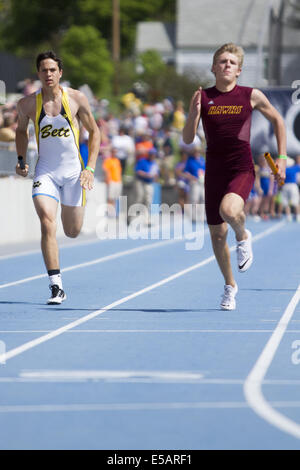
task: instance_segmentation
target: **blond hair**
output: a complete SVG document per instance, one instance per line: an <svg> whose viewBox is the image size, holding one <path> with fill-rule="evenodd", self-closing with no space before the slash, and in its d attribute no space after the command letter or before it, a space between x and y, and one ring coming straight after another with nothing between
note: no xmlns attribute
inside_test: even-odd
<svg viewBox="0 0 300 470"><path fill-rule="evenodd" d="M233 43L227 43L223 45L214 53L213 60L213 64L215 64L219 56L225 52L228 52L237 56L238 60L239 67L241 68L243 64L244 55L244 51L242 47L238 46Z"/></svg>

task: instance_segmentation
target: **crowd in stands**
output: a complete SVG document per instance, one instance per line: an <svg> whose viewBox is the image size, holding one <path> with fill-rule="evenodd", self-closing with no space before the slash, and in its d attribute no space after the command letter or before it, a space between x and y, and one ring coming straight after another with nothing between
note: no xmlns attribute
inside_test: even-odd
<svg viewBox="0 0 300 470"><path fill-rule="evenodd" d="M117 115L111 112L111 105L106 99L98 100L90 93L88 97L97 123L101 131L101 145L99 151L99 159L97 164L102 170L96 174L107 184L108 202L114 206L122 191L123 184L135 180L136 200L149 206L153 193L153 183L158 181L166 185L173 186L177 195L177 200L183 211L185 204L195 204L204 202L205 147L204 131L200 128L194 143L188 146L184 144L181 137L186 118L186 112L182 102L175 102L170 96L155 104L146 103L133 92L129 92L121 97L122 109ZM282 188L278 188L262 154L255 158L256 181L246 205L246 214L256 220L265 220L286 216L288 220L300 220L300 155L295 159L289 159L288 163L286 184ZM6 104L0 107L0 142L14 142L17 118L17 100L39 89L39 82L27 79L20 84L20 93L7 100ZM88 132L81 127L80 136L80 151L85 164L88 156ZM36 150L36 145L33 124L29 128L29 150Z"/></svg>
<svg viewBox="0 0 300 470"><path fill-rule="evenodd" d="M257 159L257 164L255 165L256 179L246 205L246 214L251 217L256 221L280 218L286 216L286 220L300 222L300 154L294 159L288 157L287 163L286 176L285 184L279 188L271 172L262 153Z"/></svg>
<svg viewBox="0 0 300 470"><path fill-rule="evenodd" d="M8 103L10 104L0 107L0 142L15 142L15 132L17 124L17 111L15 103Z"/></svg>

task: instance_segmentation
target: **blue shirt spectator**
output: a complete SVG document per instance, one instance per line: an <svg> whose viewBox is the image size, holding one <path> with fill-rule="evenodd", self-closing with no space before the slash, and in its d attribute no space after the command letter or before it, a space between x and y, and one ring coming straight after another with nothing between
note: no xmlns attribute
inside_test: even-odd
<svg viewBox="0 0 300 470"><path fill-rule="evenodd" d="M300 172L300 165L296 165L296 164L294 165L286 168L286 176L285 183L297 183L297 173Z"/></svg>
<svg viewBox="0 0 300 470"><path fill-rule="evenodd" d="M197 157L193 155L190 155L187 160L186 165L184 171L189 173L193 176L198 179L200 175L200 171L204 172L205 170L205 161L204 157Z"/></svg>
<svg viewBox="0 0 300 470"><path fill-rule="evenodd" d="M137 177L140 180L147 183L153 183L156 179L159 173L159 168L157 164L154 160L146 159L148 158L141 158L136 164L135 169ZM148 175L144 175L139 173L140 171L145 173Z"/></svg>

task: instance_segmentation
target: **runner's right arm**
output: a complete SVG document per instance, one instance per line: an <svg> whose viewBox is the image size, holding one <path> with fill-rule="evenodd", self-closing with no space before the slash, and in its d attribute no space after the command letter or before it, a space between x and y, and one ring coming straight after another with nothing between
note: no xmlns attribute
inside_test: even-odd
<svg viewBox="0 0 300 470"><path fill-rule="evenodd" d="M27 131L29 120L29 118L25 112L26 105L25 104L25 100L24 98L19 101L17 106L18 114L18 119L16 133L16 150L18 156L22 156L25 164L25 168L21 169L19 162L16 167L16 173L21 176L26 177L28 173L29 167L26 163L26 158L28 143L28 135Z"/></svg>
<svg viewBox="0 0 300 470"><path fill-rule="evenodd" d="M201 96L202 88L200 87L194 94L191 100L190 105L189 112L183 131L183 140L185 144L191 144L195 137L199 123L200 118L201 114Z"/></svg>

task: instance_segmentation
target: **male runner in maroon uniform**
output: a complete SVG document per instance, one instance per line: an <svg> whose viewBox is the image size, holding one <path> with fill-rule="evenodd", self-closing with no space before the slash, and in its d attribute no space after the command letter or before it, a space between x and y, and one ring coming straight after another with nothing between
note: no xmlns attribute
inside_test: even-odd
<svg viewBox="0 0 300 470"><path fill-rule="evenodd" d="M253 257L250 231L245 228L244 204L247 199L253 185L255 176L250 146L250 131L252 110L257 109L272 123L277 141L278 155L276 162L279 173L275 176L279 184L285 179L286 157L286 133L283 119L261 91L254 89L237 85L237 79L240 74L243 61L243 49L231 43L222 46L214 54L212 70L216 78L216 83L214 87L203 90L199 88L194 94L191 101L188 117L183 132L183 139L186 144L193 142L201 116L207 143L205 187L205 199L206 213L214 252L225 281L224 293L221 303L221 308L227 310L233 310L236 306L235 298L238 288L233 276L227 240L228 224L234 229L237 242L237 253L239 272L245 272L252 263Z"/></svg>

